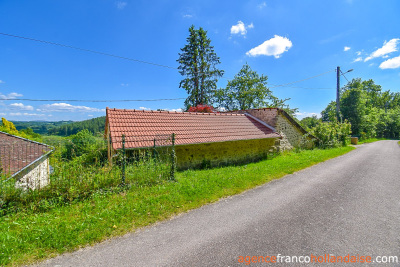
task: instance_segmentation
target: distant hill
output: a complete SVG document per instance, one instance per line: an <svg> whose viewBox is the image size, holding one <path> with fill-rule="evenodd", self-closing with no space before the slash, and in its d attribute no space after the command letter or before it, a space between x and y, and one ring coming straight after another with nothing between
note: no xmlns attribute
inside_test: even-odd
<svg viewBox="0 0 400 267"><path fill-rule="evenodd" d="M105 128L105 116L101 116L103 117L99 117L87 120L77 122L73 122L55 127L53 127L48 130L48 134L51 135L67 136L75 134L80 131L84 129L86 129L90 131L90 132L94 134L99 133L103 133Z"/></svg>
<svg viewBox="0 0 400 267"><path fill-rule="evenodd" d="M12 121L18 131L28 128L30 128L36 133L43 135L48 134L49 129L51 129L55 127L58 127L63 125L72 123L74 121L58 121L54 122L44 121Z"/></svg>

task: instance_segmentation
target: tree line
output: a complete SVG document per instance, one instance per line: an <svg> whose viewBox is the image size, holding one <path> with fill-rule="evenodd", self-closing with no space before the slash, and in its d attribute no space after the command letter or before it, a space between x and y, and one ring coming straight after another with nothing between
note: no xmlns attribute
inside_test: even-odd
<svg viewBox="0 0 400 267"><path fill-rule="evenodd" d="M357 78L347 83L341 90L339 106L340 112L339 121L351 124L351 134L362 139L375 138L399 139L400 127L400 92L384 91L381 86L376 84L372 79L368 80L364 80ZM324 123L334 123L338 122L336 111L336 101L332 101L328 105L321 113L321 118L319 119L315 116L302 119L301 122L304 127L310 130L314 129Z"/></svg>
<svg viewBox="0 0 400 267"><path fill-rule="evenodd" d="M51 128L48 130L48 134L50 135L67 136L74 135L83 130L87 130L91 133L95 135L99 133L104 133L105 125L105 116L95 118L91 119L77 122L74 122L56 127Z"/></svg>

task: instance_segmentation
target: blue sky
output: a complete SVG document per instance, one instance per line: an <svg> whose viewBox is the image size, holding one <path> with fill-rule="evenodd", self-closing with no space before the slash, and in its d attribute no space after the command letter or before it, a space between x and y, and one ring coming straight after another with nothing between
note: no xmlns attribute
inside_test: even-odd
<svg viewBox="0 0 400 267"><path fill-rule="evenodd" d="M309 0L285 1L281 0L227 1L139 1L83 0L77 1L57 0L20 1L2 0L0 4L0 32L63 44L178 68L176 61L181 48L185 45L189 27L193 24L206 30L221 61L220 67L226 74L218 83L218 87L224 87L246 62L256 71L269 77L268 82L274 95L280 98L290 98L289 106L299 108L298 118L322 111L330 101L335 99L336 78L335 67L340 66L343 71L355 69L346 75L349 80L353 78L372 79L385 90L400 91L400 15L400 1L392 0L377 1L371 0ZM68 100L68 99L99 100L186 98L186 92L178 86L182 78L177 70L26 40L0 35L0 99L13 98ZM183 100L148 102L75 102L61 101L35 102L18 100L0 101L0 115L10 120L82 120L105 115L105 107L136 109L163 109L176 110L183 107ZM315 76L322 73L326 74L287 86L273 87ZM342 85L348 82L342 77Z"/></svg>

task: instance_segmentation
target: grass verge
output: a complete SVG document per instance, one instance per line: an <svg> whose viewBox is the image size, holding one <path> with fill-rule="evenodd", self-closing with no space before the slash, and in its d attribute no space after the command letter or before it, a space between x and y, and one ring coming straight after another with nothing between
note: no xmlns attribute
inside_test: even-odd
<svg viewBox="0 0 400 267"><path fill-rule="evenodd" d="M239 193L272 180L346 153L354 149L353 147L342 147L325 150L311 150L287 153L268 160L241 166L235 166L203 170L191 170L177 173L176 182L167 182L153 186L143 186L133 187L125 192L110 194L94 194L91 198L65 206L52 209L43 213L23 212L4 216L0 218L0 266L27 264L55 256L61 253L74 250L87 245L93 244L114 236L118 236L136 229L218 200L223 197Z"/></svg>
<svg viewBox="0 0 400 267"><path fill-rule="evenodd" d="M389 140L391 139L381 138L369 138L371 139L366 139L358 142L358 145L366 143L370 143L383 140Z"/></svg>

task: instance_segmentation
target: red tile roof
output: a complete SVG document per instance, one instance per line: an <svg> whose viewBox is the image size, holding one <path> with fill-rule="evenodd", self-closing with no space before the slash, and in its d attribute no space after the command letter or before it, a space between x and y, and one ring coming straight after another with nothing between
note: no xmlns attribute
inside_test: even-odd
<svg viewBox="0 0 400 267"><path fill-rule="evenodd" d="M7 176L13 175L20 171L36 160L40 158L51 150L50 146L22 138L2 132L0 132L0 161L3 174Z"/></svg>
<svg viewBox="0 0 400 267"><path fill-rule="evenodd" d="M153 147L154 138L159 139L165 138L173 133L175 134L175 145L203 143L253 139L272 138L278 138L281 136L258 121L241 114L207 113L174 112L162 111L127 110L119 109L107 109L107 127L109 127L113 150L122 148L121 138L124 133L126 142L124 147L128 148Z"/></svg>

